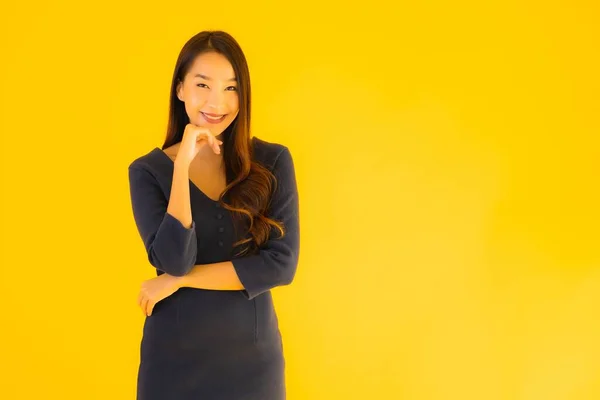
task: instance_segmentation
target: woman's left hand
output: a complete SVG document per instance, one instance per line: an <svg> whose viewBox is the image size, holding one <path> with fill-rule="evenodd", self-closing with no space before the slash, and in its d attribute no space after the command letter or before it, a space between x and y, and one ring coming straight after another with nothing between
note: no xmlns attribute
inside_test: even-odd
<svg viewBox="0 0 600 400"><path fill-rule="evenodd" d="M182 278L165 273L154 278L147 280L142 283L138 299L138 304L146 316L151 316L155 304L177 291L181 286Z"/></svg>

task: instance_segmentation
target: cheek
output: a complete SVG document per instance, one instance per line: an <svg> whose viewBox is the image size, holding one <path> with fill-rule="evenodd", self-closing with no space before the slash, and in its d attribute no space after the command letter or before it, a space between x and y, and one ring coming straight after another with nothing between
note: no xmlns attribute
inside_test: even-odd
<svg viewBox="0 0 600 400"><path fill-rule="evenodd" d="M193 91L188 95L186 103L187 103L192 107L202 106L205 102L207 97L205 92L199 91Z"/></svg>
<svg viewBox="0 0 600 400"><path fill-rule="evenodd" d="M231 98L228 102L228 109L231 111L228 111L232 114L236 114L238 112L239 108L239 100L237 96L234 97L236 98Z"/></svg>
<svg viewBox="0 0 600 400"><path fill-rule="evenodd" d="M194 104L192 100L188 99L185 103L185 108L189 118L194 118L193 116L197 114L197 109L198 109L197 105Z"/></svg>

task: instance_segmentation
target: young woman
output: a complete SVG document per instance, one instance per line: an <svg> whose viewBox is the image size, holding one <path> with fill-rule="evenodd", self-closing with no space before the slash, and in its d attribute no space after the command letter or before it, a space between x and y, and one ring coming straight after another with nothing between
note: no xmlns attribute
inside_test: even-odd
<svg viewBox="0 0 600 400"><path fill-rule="evenodd" d="M137 391L137 400L237 400L285 400L284 359L282 341L270 290L275 287L290 284L294 277L299 259L299 205L294 165L289 149L284 145L265 141L250 135L251 90L248 66L241 48L231 35L221 31L205 31L197 34L186 43L179 54L172 79L168 127L165 143L134 160L128 167L133 216L151 265L155 267L158 276L142 283L138 301L146 317L143 329Z"/></svg>

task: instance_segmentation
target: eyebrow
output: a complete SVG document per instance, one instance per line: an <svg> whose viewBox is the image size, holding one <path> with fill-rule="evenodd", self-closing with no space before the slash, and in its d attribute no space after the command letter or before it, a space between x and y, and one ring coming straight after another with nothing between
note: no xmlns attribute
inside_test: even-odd
<svg viewBox="0 0 600 400"><path fill-rule="evenodd" d="M211 78L205 75L199 73L195 75L194 78L199 77L206 80L211 80ZM234 76L233 78L231 78L227 81L237 81L237 80Z"/></svg>

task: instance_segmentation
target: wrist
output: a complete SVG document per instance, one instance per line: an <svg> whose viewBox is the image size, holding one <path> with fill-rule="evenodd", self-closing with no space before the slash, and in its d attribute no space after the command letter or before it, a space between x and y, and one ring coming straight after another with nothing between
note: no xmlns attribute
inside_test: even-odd
<svg viewBox="0 0 600 400"><path fill-rule="evenodd" d="M186 275L182 276L179 276L175 277L176 281L176 285L178 289L180 288L187 287L188 276Z"/></svg>
<svg viewBox="0 0 600 400"><path fill-rule="evenodd" d="M175 162L174 160L174 165L176 169L180 169L183 171L188 172L189 170L190 163L189 161L185 159L180 157L176 157Z"/></svg>

